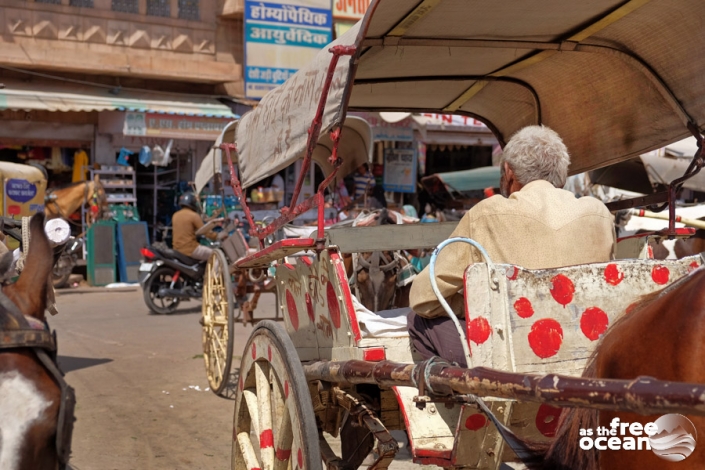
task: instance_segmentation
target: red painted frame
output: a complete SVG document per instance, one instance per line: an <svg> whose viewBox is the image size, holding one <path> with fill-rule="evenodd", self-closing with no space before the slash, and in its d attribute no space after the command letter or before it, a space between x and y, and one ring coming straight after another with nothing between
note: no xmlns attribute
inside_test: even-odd
<svg viewBox="0 0 705 470"><path fill-rule="evenodd" d="M290 206L281 209L281 216L262 229L256 227L238 176L235 171L230 150L237 150L236 144L227 143L221 144L220 148L226 152L231 178L230 184L239 200L251 229L250 233L259 239L260 248L264 249L264 241L266 237L272 234L297 217L310 209L318 208L318 228L317 240L319 248L323 247L322 242L324 230L324 190L336 175L343 160L337 155L341 129L336 126L330 133L333 144L332 152L329 161L334 168L331 172L318 187L316 194L297 205L296 202L300 194L304 179L310 167L313 152L318 142L325 106L337 63L341 56L356 54L357 46L334 46L329 49L333 56L330 62L315 116L308 131L307 147L300 174L296 183Z"/></svg>

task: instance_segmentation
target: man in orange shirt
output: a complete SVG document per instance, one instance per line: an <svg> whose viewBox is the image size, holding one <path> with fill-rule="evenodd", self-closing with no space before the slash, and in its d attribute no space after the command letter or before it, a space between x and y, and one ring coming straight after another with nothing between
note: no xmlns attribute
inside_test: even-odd
<svg viewBox="0 0 705 470"><path fill-rule="evenodd" d="M179 204L182 208L173 215L172 219L173 241L173 249L196 260L207 261L212 253L212 249L198 243L196 233L204 224L200 215L201 210L195 195L189 192L183 194L179 199ZM211 240L216 240L217 234L211 231L204 235Z"/></svg>

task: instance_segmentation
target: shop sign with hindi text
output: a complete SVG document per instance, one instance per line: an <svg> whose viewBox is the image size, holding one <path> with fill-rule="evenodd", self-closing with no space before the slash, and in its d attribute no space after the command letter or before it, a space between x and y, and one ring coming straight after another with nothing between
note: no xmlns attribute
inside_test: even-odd
<svg viewBox="0 0 705 470"><path fill-rule="evenodd" d="M248 99L261 99L265 94L283 83L299 69L313 60L319 50L332 41L332 19L331 0L290 0L283 2L275 0L263 1L245 0L245 22L244 26L245 46L245 94Z"/></svg>

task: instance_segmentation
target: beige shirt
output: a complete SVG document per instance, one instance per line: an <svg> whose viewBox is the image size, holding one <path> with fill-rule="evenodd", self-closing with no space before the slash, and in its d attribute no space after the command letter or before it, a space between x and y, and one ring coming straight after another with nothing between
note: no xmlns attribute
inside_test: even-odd
<svg viewBox="0 0 705 470"><path fill-rule="evenodd" d="M548 181L538 180L530 183L507 198L497 195L480 202L465 214L450 237L468 237L480 243L488 253L492 262L513 264L530 269L542 269L608 261L614 258L615 233L612 215L600 200L590 197L576 198L571 192L556 188ZM465 243L454 243L444 248L438 257L435 269L438 286L442 295L446 298L456 314L463 316L463 278L465 269L469 264L484 261L478 250ZM431 288L428 266L414 280L410 294L410 305L418 315L429 318L445 315L444 311Z"/></svg>
<svg viewBox="0 0 705 470"><path fill-rule="evenodd" d="M172 243L173 249L189 257L199 244L196 233L204 224L199 214L189 208L183 208L172 215L172 234L173 238ZM211 239L215 239L216 235L212 230L203 235Z"/></svg>

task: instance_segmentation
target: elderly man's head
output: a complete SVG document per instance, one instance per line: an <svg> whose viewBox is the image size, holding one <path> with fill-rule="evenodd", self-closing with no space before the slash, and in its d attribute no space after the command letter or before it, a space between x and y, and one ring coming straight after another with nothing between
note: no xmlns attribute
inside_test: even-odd
<svg viewBox="0 0 705 470"><path fill-rule="evenodd" d="M527 126L514 134L504 149L500 165L501 176L500 187L502 193L506 198L513 192L518 190L525 185L536 180L546 180L558 188L562 188L566 181L570 159L567 149L562 140L556 132L545 126Z"/></svg>

